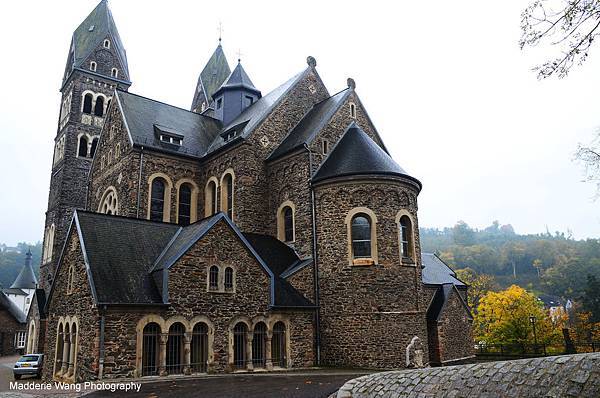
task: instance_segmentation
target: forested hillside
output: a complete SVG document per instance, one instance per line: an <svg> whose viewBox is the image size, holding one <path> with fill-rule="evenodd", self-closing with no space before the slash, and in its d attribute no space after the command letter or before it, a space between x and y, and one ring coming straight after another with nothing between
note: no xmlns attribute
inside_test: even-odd
<svg viewBox="0 0 600 398"><path fill-rule="evenodd" d="M20 252L10 251L0 251L0 286L7 289L13 282L22 268L26 257L25 254L30 247L32 254L32 263L37 276L39 277L39 268L41 257L42 245L39 241L37 244L30 244L24 242L17 244L18 251Z"/></svg>
<svg viewBox="0 0 600 398"><path fill-rule="evenodd" d="M511 225L501 225L497 222L482 230L474 229L461 221L451 228L438 229L424 228L419 231L423 252L435 252L455 269L470 268L476 273L492 275L499 286L503 288L516 284L535 292L556 295L564 298L577 299L583 295L588 284L588 274L600 280L600 239L573 240L569 235L557 232L532 235L518 235Z"/></svg>

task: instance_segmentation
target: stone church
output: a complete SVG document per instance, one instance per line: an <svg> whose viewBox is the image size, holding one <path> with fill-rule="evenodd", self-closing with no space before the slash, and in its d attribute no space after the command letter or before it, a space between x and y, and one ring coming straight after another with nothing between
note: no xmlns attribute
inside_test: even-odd
<svg viewBox="0 0 600 398"><path fill-rule="evenodd" d="M416 336L420 339L426 364L445 364L472 356L471 316L466 303L467 287L435 254L421 254L416 201L422 185L392 159L358 95L352 78L341 90L331 94L319 76L316 59L308 57L304 68L268 93L258 89L238 59L232 71L220 43L200 73L189 111L129 92L131 81L126 52L106 1L102 1L73 33L61 88L62 100L55 142L40 280L47 297L44 309L30 311L29 320L45 322L45 378L68 381L143 376L303 368L317 365L377 368L405 368L407 347Z"/></svg>

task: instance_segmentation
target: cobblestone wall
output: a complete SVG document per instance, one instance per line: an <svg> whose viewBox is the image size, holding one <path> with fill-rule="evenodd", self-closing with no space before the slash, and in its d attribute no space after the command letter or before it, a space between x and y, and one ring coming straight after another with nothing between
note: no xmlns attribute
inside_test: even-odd
<svg viewBox="0 0 600 398"><path fill-rule="evenodd" d="M337 393L337 398L400 397L556 397L600 397L600 353L572 355L474 364L412 370L386 372L369 375L348 381Z"/></svg>

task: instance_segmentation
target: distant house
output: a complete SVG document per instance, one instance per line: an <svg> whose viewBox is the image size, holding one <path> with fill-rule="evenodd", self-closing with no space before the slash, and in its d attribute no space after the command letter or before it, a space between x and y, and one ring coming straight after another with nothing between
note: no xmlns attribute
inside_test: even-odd
<svg viewBox="0 0 600 398"><path fill-rule="evenodd" d="M564 300L560 297L546 294L539 294L538 299L543 305L545 309L549 311L549 314L552 320L555 321L560 317L566 315L568 309L572 308L572 304L571 300Z"/></svg>
<svg viewBox="0 0 600 398"><path fill-rule="evenodd" d="M0 356L11 355L23 350L26 344L26 330L25 326L26 316L17 306L13 301L9 299L5 293L0 291Z"/></svg>

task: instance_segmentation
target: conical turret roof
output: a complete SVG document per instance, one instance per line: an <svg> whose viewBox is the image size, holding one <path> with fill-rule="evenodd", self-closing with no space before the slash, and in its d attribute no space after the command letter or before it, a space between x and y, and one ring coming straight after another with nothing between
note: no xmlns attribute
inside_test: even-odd
<svg viewBox="0 0 600 398"><path fill-rule="evenodd" d="M38 284L32 265L32 255L30 250L27 251L25 263L21 271L13 283L10 288L27 289L36 289Z"/></svg>
<svg viewBox="0 0 600 398"><path fill-rule="evenodd" d="M354 121L353 121L338 143L333 149L329 156L317 171L313 178L314 182L337 177L365 175L386 175L407 177L417 183L420 189L421 184L417 179L411 176L391 158L389 154L372 140Z"/></svg>

